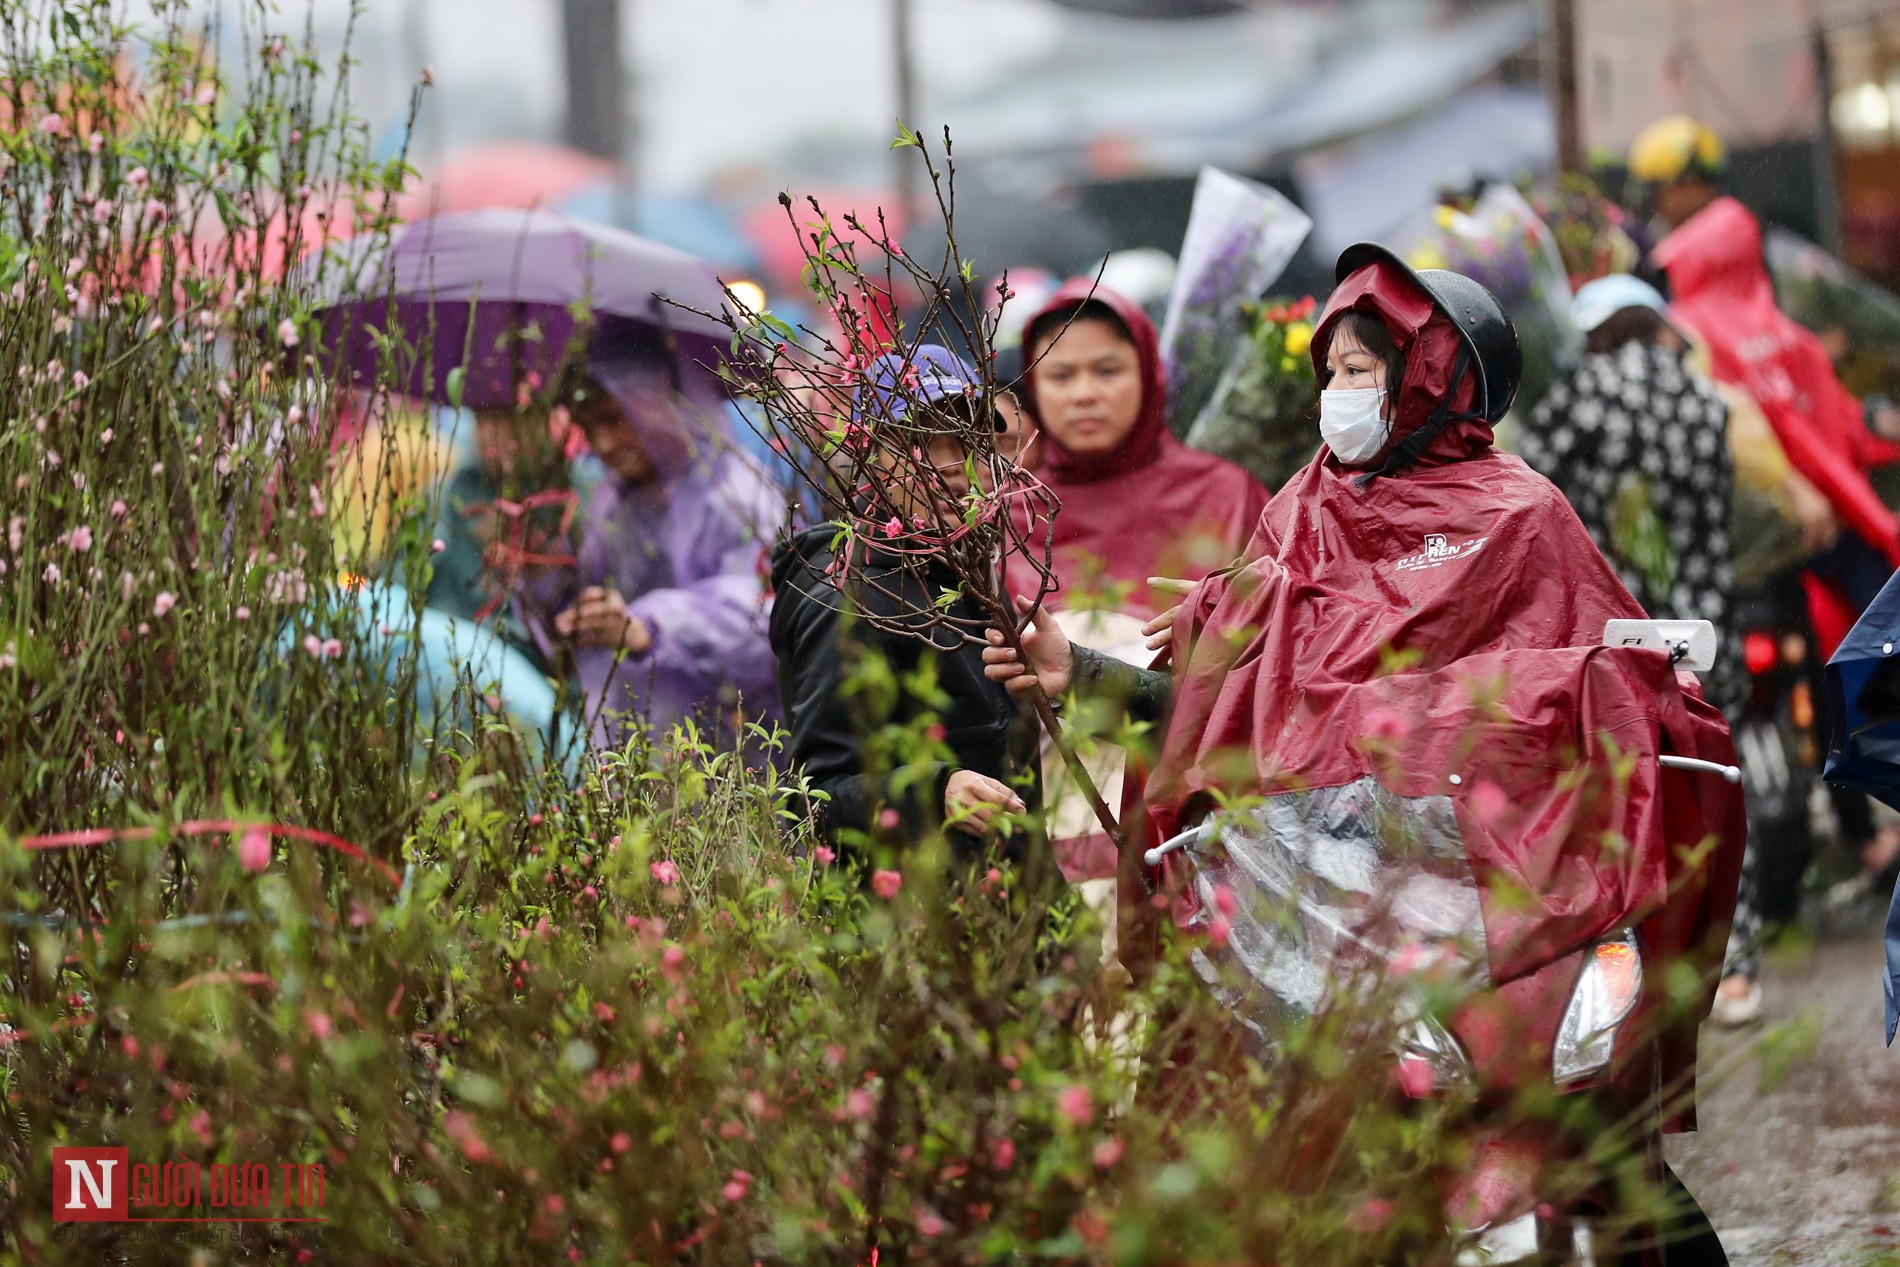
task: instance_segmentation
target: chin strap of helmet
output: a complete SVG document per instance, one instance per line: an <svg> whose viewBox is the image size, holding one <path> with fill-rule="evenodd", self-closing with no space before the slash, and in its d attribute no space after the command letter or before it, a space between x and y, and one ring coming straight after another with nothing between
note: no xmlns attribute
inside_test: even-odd
<svg viewBox="0 0 1900 1267"><path fill-rule="evenodd" d="M1460 338L1450 381L1444 399L1420 428L1397 445L1378 469L1366 472L1357 478L1356 485L1362 488L1378 477L1393 475L1416 459L1446 427L1456 422L1481 421L1485 416L1481 409L1452 413L1450 402L1456 395L1460 385L1473 366L1471 344Z"/></svg>

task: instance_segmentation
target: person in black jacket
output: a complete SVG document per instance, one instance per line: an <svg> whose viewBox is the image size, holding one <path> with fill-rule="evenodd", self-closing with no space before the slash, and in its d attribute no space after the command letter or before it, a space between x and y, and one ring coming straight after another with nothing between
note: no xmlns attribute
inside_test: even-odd
<svg viewBox="0 0 1900 1267"><path fill-rule="evenodd" d="M900 845L915 843L946 827L951 840L971 846L1000 828L1015 853L1032 837L1022 820L1039 807L1038 724L1033 710L986 676L980 649L917 617L917 635L887 627L913 613L930 612L936 596L959 585L953 570L920 577L871 541L847 547L836 524L824 524L800 532L775 550L771 575L774 596L769 632L791 731L790 756L824 800L813 805L824 833L833 843L856 834ZM921 385L910 394L926 402L966 400L981 387L974 371L944 348L919 347L907 363ZM964 493L961 444L942 436L930 456L957 495ZM848 599L830 578L837 549L862 550ZM914 760L907 736L919 731L940 739L949 759ZM894 354L878 369L894 382L907 368ZM978 612L968 596L958 596L953 614L974 618ZM1000 433L998 451L1009 457L1017 436ZM876 609L852 611L852 598ZM998 410L1005 427L1018 415Z"/></svg>

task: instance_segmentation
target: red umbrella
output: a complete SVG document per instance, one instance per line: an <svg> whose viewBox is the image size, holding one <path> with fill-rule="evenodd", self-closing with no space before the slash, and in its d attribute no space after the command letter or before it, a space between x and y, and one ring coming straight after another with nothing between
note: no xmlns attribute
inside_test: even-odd
<svg viewBox="0 0 1900 1267"><path fill-rule="evenodd" d="M497 143L460 151L433 167L424 169L419 183L404 194L397 207L402 219L411 220L437 214L496 208L525 209L552 206L585 191L618 182L621 173L617 163L564 146L527 143Z"/></svg>

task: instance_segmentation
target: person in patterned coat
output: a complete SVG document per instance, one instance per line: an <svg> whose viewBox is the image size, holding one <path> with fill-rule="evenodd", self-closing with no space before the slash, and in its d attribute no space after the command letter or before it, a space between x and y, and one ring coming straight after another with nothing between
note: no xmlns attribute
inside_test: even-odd
<svg viewBox="0 0 1900 1267"><path fill-rule="evenodd" d="M1574 315L1587 340L1587 353L1541 400L1523 434L1519 456L1561 488L1589 533L1634 596L1652 616L1711 620L1718 632L1719 659L1704 683L1707 699L1733 717L1747 686L1731 617L1733 578L1730 533L1733 466L1727 441L1728 407L1715 386L1684 365L1685 342L1665 318L1665 301L1652 286L1630 275L1614 275L1585 284L1575 296ZM1760 1012L1760 879L1752 834L1713 1015L1724 1024L1745 1023Z"/></svg>
<svg viewBox="0 0 1900 1267"><path fill-rule="evenodd" d="M1710 620L1720 638L1721 658L1703 685L1709 702L1727 711L1739 702L1743 683L1731 616L1733 581L1730 536L1733 467L1727 440L1728 407L1713 385L1684 365L1685 343L1668 324L1661 294L1632 275L1614 275L1586 284L1575 297L1575 318L1588 339L1586 353L1538 404L1522 437L1519 456L1561 488L1596 544L1646 611L1655 617Z"/></svg>

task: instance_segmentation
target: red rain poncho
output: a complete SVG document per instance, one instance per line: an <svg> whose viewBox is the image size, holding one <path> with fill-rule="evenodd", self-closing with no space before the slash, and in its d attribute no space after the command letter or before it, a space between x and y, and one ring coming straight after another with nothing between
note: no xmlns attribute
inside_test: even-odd
<svg viewBox="0 0 1900 1267"><path fill-rule="evenodd" d="M1872 467L1900 460L1900 449L1867 431L1860 404L1839 381L1820 340L1777 308L1757 219L1736 199L1719 198L1657 244L1653 257L1667 272L1674 295L1673 312L1710 343L1714 376L1749 393L1770 421L1792 465L1827 497L1840 519L1865 540L1900 566L1900 523L1872 488L1865 473Z"/></svg>
<svg viewBox="0 0 1900 1267"><path fill-rule="evenodd" d="M1651 947L1666 958L1687 956L1713 980L1731 917L1744 834L1739 791L1716 778L1664 772L1654 760L1660 741L1676 753L1732 762L1726 723L1659 652L1600 646L1606 619L1642 615L1556 488L1516 458L1492 450L1489 425L1470 421L1451 424L1411 467L1367 482L1324 452L1271 501L1240 564L1198 586L1176 621L1174 710L1161 757L1144 793L1152 840L1168 837L1217 790L1232 797L1343 784L1371 775L1402 796L1448 795L1455 804L1467 856L1481 889L1492 974L1500 982L1534 970L1610 931L1643 919ZM1319 325L1312 354L1322 362L1333 323L1345 308L1369 309L1384 321L1407 358L1390 446L1418 429L1444 395L1459 335L1404 272L1381 263L1352 275L1335 294ZM1622 781L1595 776L1619 753L1636 755ZM1714 832L1720 844L1695 863L1684 852ZM1668 1062L1693 1061L1693 1032ZM1542 899L1533 905L1511 900L1514 884ZM1468 378L1454 404L1462 408L1472 394Z"/></svg>
<svg viewBox="0 0 1900 1267"><path fill-rule="evenodd" d="M1031 322L1093 297L1118 315L1134 341L1141 367L1142 411L1134 429L1118 450L1098 458L1068 452L1045 430L1036 443L1042 458L1036 474L1062 501L1054 523L1054 571L1063 588L1048 599L1052 608L1065 606L1072 595L1122 583L1133 586L1124 607L1145 617L1173 604L1172 597L1159 601L1147 591L1146 579L1156 574L1197 580L1236 557L1269 497L1265 489L1239 466L1182 445L1169 431L1166 419L1166 381L1155 327L1138 305L1084 277L1066 282ZM1012 592L1035 596L1036 574L1015 558L1008 574ZM1033 418L1036 414L1033 363L1025 403Z"/></svg>

